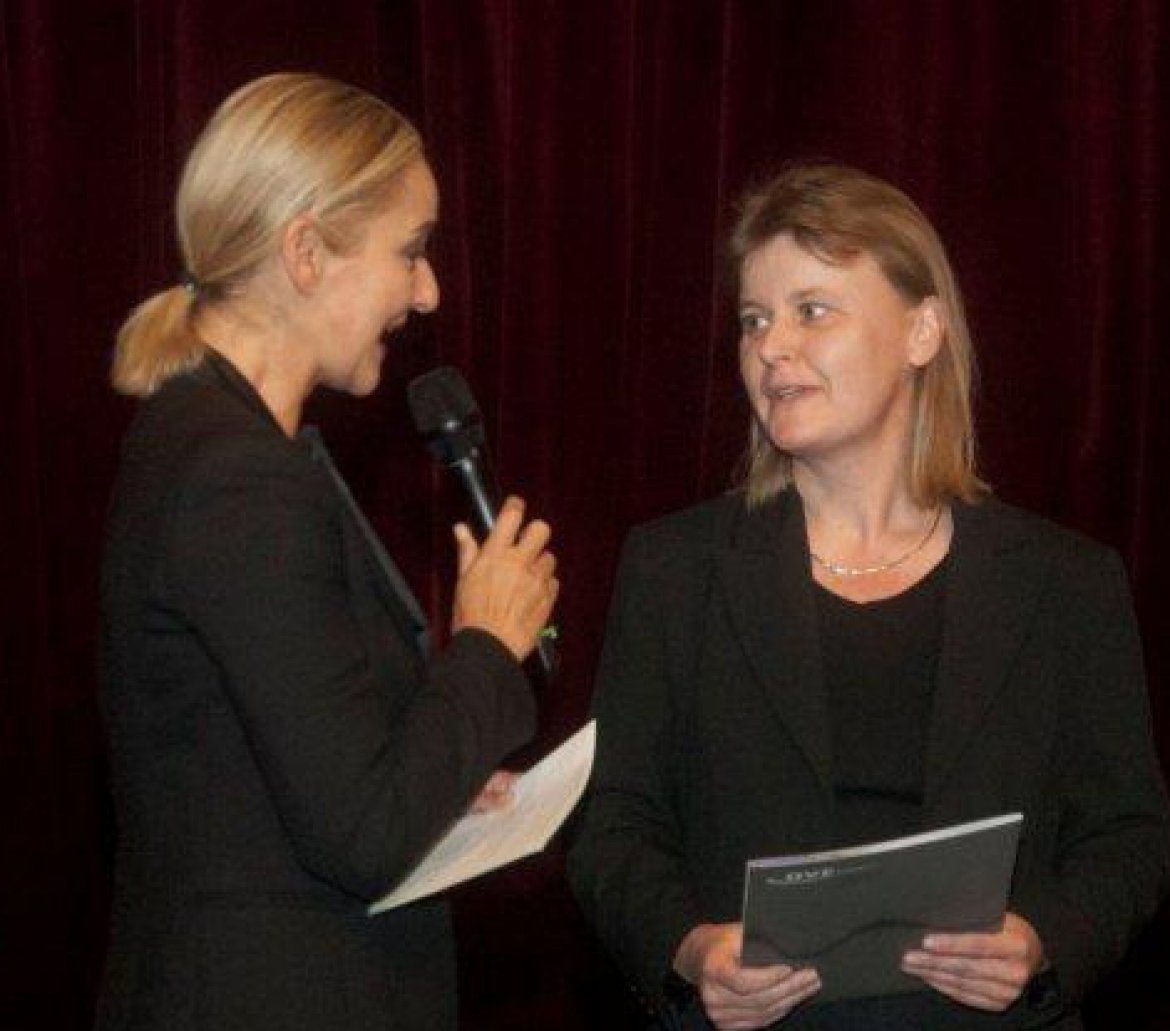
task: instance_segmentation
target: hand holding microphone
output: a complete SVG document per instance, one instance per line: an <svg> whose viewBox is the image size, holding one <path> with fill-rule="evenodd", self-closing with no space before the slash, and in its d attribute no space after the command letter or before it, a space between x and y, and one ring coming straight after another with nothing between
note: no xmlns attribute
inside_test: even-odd
<svg viewBox="0 0 1170 1031"><path fill-rule="evenodd" d="M452 629L456 631L465 627L476 627L494 633L521 662L534 649L551 613L559 588L555 575L555 557L546 549L551 533L548 523L536 519L523 526L524 503L511 496L504 504L497 519L481 546L463 523L456 526L455 533L458 545L459 575L453 606Z"/></svg>
<svg viewBox="0 0 1170 1031"><path fill-rule="evenodd" d="M511 497L500 507L500 495L488 459L481 413L463 377L452 367L440 367L415 378L408 386L408 398L414 422L437 460L458 475L468 495L474 520L485 537L479 544L464 524L455 527L459 553L459 579L454 596L453 629L475 626L495 634L521 661L536 648L547 680L556 670L555 631L546 625L560 586L555 577L555 558L547 549L551 529L540 519L524 525L524 502Z"/></svg>

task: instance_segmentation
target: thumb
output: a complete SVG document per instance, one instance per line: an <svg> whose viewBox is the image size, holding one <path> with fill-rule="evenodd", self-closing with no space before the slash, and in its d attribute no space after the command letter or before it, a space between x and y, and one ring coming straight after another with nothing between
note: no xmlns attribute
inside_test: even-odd
<svg viewBox="0 0 1170 1031"><path fill-rule="evenodd" d="M477 557L479 549L478 545L466 524L457 522L452 529L456 540L458 573L461 578L466 573Z"/></svg>

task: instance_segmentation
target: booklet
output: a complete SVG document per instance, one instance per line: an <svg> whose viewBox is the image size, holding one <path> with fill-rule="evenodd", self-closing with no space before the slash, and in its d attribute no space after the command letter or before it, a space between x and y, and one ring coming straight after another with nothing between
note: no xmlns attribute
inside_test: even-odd
<svg viewBox="0 0 1170 1031"><path fill-rule="evenodd" d="M924 990L924 983L900 971L900 959L907 950L919 946L925 931L981 931L1000 927L1005 911L1022 818L1017 812L924 833L840 850L748 861L746 868L743 913L744 965L759 966L780 962L817 968L823 985L813 1002Z"/></svg>
<svg viewBox="0 0 1170 1031"><path fill-rule="evenodd" d="M591 773L596 741L596 722L592 721L516 780L511 804L504 810L480 814L468 814L457 821L398 887L368 908L371 916L444 890L543 849L579 801Z"/></svg>

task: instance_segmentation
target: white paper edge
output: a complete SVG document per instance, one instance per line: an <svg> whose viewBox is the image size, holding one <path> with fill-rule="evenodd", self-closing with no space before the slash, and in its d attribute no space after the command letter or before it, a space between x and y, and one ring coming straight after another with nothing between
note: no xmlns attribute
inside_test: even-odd
<svg viewBox="0 0 1170 1031"><path fill-rule="evenodd" d="M502 867L522 858L542 851L578 803L588 782L592 767L596 738L596 720L591 720L577 732L521 776L519 781L556 763L575 764L584 761L568 795L548 815L548 830L532 846L511 854L497 857L469 876L431 874L427 867L427 859L459 828L471 821L489 821L492 814L467 815L459 819L397 888L369 906L367 913L372 916L434 894Z"/></svg>

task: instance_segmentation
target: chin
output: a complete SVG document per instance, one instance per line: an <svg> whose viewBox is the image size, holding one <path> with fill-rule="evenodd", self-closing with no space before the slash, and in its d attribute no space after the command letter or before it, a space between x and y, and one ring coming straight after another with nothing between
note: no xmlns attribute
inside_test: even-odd
<svg viewBox="0 0 1170 1031"><path fill-rule="evenodd" d="M380 381L380 374L361 376L356 378L347 386L346 391L352 396L362 398L367 397L374 393L379 385Z"/></svg>

